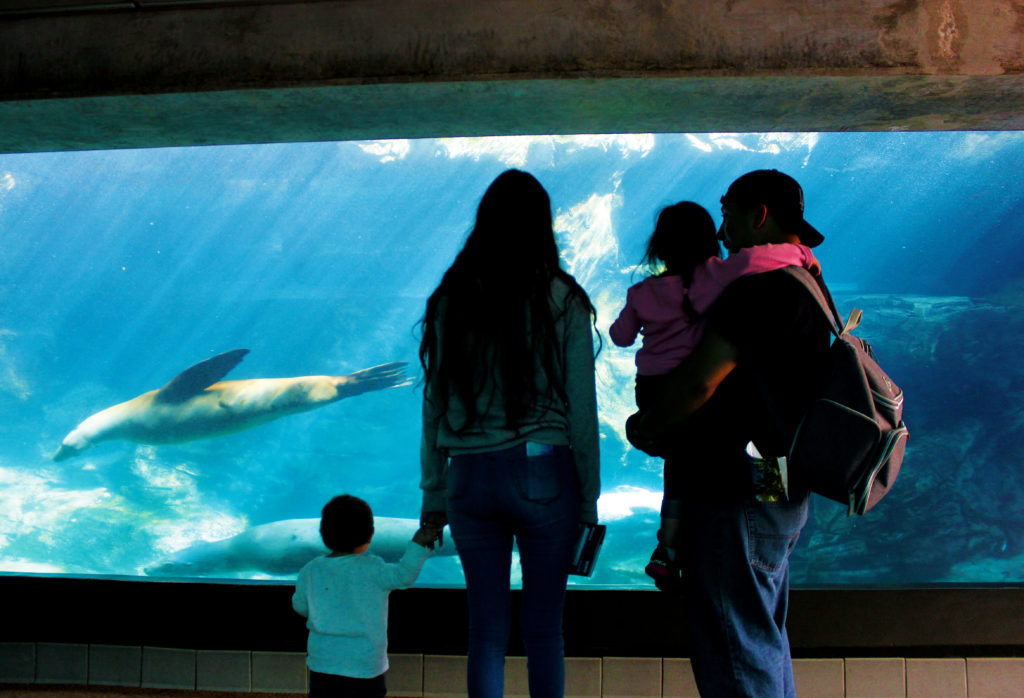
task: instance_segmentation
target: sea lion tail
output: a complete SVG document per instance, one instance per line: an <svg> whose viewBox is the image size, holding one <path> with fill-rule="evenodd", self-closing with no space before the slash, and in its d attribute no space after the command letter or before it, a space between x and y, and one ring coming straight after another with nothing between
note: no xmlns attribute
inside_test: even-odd
<svg viewBox="0 0 1024 698"><path fill-rule="evenodd" d="M52 460L56 462L62 461L78 454L79 449L70 447L65 444L62 444L53 455Z"/></svg>
<svg viewBox="0 0 1024 698"><path fill-rule="evenodd" d="M405 375L405 368L408 362L390 362L351 373L345 376L335 377L335 381L339 394L344 397L349 397L367 392L410 385L413 381Z"/></svg>

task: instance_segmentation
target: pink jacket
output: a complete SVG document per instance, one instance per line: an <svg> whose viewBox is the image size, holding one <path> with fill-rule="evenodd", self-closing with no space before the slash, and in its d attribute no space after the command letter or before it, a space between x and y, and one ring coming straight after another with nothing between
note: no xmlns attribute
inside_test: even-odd
<svg viewBox="0 0 1024 698"><path fill-rule="evenodd" d="M767 272L787 266L801 266L812 270L820 267L809 247L790 243L760 245L738 251L726 259L712 258L696 268L689 288L684 287L681 276L652 276L628 289L626 305L608 331L612 340L617 346L630 347L640 332L644 342L635 356L638 375L660 375L668 372L690 354L700 341L704 327L704 321L691 322L683 310L683 297L688 294L696 312L703 315L729 283L745 275Z"/></svg>

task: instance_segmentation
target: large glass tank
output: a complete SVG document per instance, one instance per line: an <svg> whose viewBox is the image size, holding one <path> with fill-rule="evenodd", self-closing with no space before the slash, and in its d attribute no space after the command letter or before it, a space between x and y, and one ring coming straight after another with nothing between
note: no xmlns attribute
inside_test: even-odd
<svg viewBox="0 0 1024 698"><path fill-rule="evenodd" d="M603 334L620 310L660 207L682 200L696 200L720 220L719 198L733 178L751 169L776 168L795 176L805 188L808 218L827 238L816 251L841 310L864 309L860 335L872 343L884 366L904 389L911 438L902 476L888 499L864 517L846 518L844 506L816 497L791 570L796 586L886 586L1024 582L1024 363L1019 352L1024 343L1024 133L835 133L560 136L291 144L0 155L0 571L7 574L288 581L319 549L319 508L336 493L350 492L368 500L379 518L377 552L388 557L410 535L418 516L420 401L417 327L427 298L465 239L484 189L504 168L517 167L535 174L550 192L564 264L595 301ZM371 391L235 432L182 442L196 430L150 435L167 443L139 444L119 438L55 455L64 439L88 416L162 386L193 364L236 349L250 350L226 380L321 375L343 376L389 362L405 362L404 377L384 376ZM616 348L605 338L597 361L604 491L598 506L609 535L595 575L574 585L653 589L642 570L654 543L661 495L661 462L629 448L622 426L633 405L633 349ZM457 556L441 555L426 564L420 586L461 585ZM201 367L178 382L203 379Z"/></svg>

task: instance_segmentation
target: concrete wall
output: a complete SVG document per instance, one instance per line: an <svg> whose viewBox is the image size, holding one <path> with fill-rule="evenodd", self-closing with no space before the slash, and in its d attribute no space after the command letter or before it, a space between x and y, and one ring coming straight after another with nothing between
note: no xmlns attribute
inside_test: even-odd
<svg viewBox="0 0 1024 698"><path fill-rule="evenodd" d="M627 76L648 77L742 75L999 75L1019 73L1024 66L1021 38L1024 4L1010 0L732 0L350 0L290 3L140 3L138 10L10 16L0 25L0 83L8 96L84 95L222 89L406 80L429 81Z"/></svg>
<svg viewBox="0 0 1024 698"><path fill-rule="evenodd" d="M193 143L531 133L760 130L1019 129L1024 123L1024 3L1016 0L352 0L308 2L215 2L139 0L133 3L59 0L6 0L0 18L0 151Z"/></svg>

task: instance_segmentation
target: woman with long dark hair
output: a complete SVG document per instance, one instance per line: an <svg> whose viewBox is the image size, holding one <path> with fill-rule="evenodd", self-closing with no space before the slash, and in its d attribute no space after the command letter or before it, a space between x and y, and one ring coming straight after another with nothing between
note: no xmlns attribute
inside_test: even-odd
<svg viewBox="0 0 1024 698"><path fill-rule="evenodd" d="M425 378L421 456L424 524L448 524L464 568L469 604L468 686L470 698L502 696L505 658L510 629L510 571L513 540L518 547L522 572L522 632L527 655L530 696L563 696L564 690L562 607L573 545L581 523L596 523L596 501L600 491L593 338L594 309L583 289L560 265L547 192L531 174L509 169L494 180L480 201L476 222L464 246L427 302L420 353Z"/></svg>

